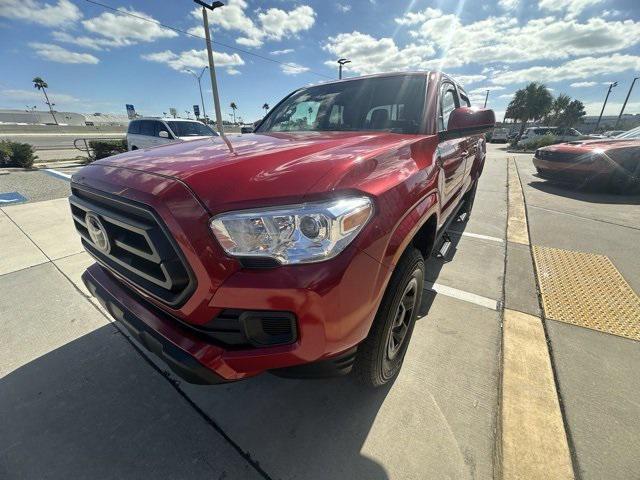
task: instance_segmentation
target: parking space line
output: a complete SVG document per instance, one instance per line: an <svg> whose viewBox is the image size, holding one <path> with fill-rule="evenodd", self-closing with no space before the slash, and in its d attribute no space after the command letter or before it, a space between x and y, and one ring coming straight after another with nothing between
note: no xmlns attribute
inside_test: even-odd
<svg viewBox="0 0 640 480"><path fill-rule="evenodd" d="M504 243L504 240L501 238L485 235L468 232L465 231L463 232L458 231L454 230L449 230L448 233L451 234L459 235L485 240L491 241L499 243Z"/></svg>
<svg viewBox="0 0 640 480"><path fill-rule="evenodd" d="M71 175L63 173L53 169L43 169L39 170L41 171L55 177L60 178L64 180L70 181L71 177Z"/></svg>
<svg viewBox="0 0 640 480"><path fill-rule="evenodd" d="M468 302L494 310L499 310L500 306L500 302L483 296L461 290L441 284L430 282L425 282L425 288L436 292L436 293Z"/></svg>

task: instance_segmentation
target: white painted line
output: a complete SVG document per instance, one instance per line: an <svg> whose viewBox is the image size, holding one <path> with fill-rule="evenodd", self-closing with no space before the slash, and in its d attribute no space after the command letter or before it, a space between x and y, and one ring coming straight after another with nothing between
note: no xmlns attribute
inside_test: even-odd
<svg viewBox="0 0 640 480"><path fill-rule="evenodd" d="M53 169L44 169L40 170L51 175L61 178L65 180L69 180L71 179L71 175L63 173Z"/></svg>
<svg viewBox="0 0 640 480"><path fill-rule="evenodd" d="M434 291L439 294L465 301L494 310L499 310L499 301L482 296L437 283L425 282L425 287L430 290Z"/></svg>
<svg viewBox="0 0 640 480"><path fill-rule="evenodd" d="M461 232L453 230L449 230L448 233L453 234L460 235L486 240L500 243L504 243L504 240L500 238L486 235L472 233L470 232Z"/></svg>

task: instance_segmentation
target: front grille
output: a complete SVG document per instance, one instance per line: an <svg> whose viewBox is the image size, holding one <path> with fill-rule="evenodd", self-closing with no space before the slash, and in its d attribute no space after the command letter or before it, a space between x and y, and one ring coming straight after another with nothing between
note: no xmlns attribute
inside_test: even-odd
<svg viewBox="0 0 640 480"><path fill-rule="evenodd" d="M148 206L75 185L73 185L70 200L72 216L76 228L81 236L84 247L100 264L133 284L157 299L174 307L181 305L195 288L195 279L166 228L158 217ZM92 239L87 221L87 214L97 217L108 239L109 248L100 248Z"/></svg>

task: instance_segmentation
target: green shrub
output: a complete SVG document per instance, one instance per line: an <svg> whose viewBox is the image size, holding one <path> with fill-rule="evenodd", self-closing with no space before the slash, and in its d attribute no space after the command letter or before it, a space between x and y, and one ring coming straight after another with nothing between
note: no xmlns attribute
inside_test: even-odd
<svg viewBox="0 0 640 480"><path fill-rule="evenodd" d="M127 151L127 145L126 140L93 140L89 142L89 146L93 153L93 157L90 161L99 159L122 153Z"/></svg>
<svg viewBox="0 0 640 480"><path fill-rule="evenodd" d="M0 141L0 167L8 166L12 153L12 149L6 141Z"/></svg>
<svg viewBox="0 0 640 480"><path fill-rule="evenodd" d="M32 167L34 162L37 157L34 153L33 147L29 144L10 141L2 141L0 144L0 165L7 167L30 168Z"/></svg>

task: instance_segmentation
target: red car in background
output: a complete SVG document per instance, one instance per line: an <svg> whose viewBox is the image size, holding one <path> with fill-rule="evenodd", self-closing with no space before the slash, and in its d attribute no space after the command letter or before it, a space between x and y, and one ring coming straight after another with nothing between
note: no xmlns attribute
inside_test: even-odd
<svg viewBox="0 0 640 480"><path fill-rule="evenodd" d="M553 145L537 149L534 155L533 162L539 175L546 177L563 178L605 187L619 193L632 193L640 191L640 126L613 138L570 142Z"/></svg>

